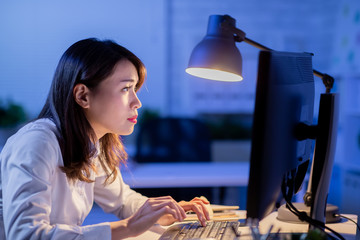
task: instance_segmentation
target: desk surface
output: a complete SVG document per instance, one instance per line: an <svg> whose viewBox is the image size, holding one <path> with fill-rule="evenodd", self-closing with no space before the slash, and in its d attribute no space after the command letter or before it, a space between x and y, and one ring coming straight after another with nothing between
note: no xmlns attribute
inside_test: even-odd
<svg viewBox="0 0 360 240"><path fill-rule="evenodd" d="M246 186L248 182L249 170L249 162L204 162L190 163L157 163L135 164L131 164L128 168L122 167L121 171L124 182L128 184L133 188L145 188L180 187L215 187Z"/></svg>
<svg viewBox="0 0 360 240"><path fill-rule="evenodd" d="M273 225L272 231L270 232L276 233L280 228L282 233L287 233L291 232L296 233L306 233L308 230L308 224L300 224L288 223L282 222L276 219L277 212L273 212L261 221L259 225L259 229L262 234L266 233L270 226ZM345 239L350 240L356 240L356 225L352 222L347 220L339 223L327 224L327 226L340 233ZM134 238L128 238L134 240L147 240L158 239L165 230L165 228L160 226L153 226L150 230L146 232L141 235ZM251 239L250 235L250 231L248 227L241 227L242 236L238 239L242 240ZM343 214L356 222L357 222L357 216L352 214ZM246 218L246 211L237 211L237 212L241 218Z"/></svg>

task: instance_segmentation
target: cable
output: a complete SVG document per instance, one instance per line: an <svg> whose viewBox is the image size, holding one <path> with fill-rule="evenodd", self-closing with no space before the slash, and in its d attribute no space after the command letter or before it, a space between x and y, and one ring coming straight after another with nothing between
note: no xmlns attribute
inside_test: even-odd
<svg viewBox="0 0 360 240"><path fill-rule="evenodd" d="M357 227L358 231L360 231L360 225L352 219L341 214L334 214L335 217L339 217L344 218L354 223Z"/></svg>
<svg viewBox="0 0 360 240"><path fill-rule="evenodd" d="M286 199L286 203L287 205L289 210L294 214L302 221L308 222L308 223L317 228L321 230L326 229L328 230L340 239L345 240L345 238L340 234L334 230L327 226L322 222L314 219L308 216L306 212L300 211L290 202L289 203ZM330 236L329 233L328 233L324 231L324 233Z"/></svg>
<svg viewBox="0 0 360 240"><path fill-rule="evenodd" d="M286 202L286 205L290 212L291 212L298 217L301 221L306 222L315 227L321 230L330 237L333 237L323 229L327 229L328 230L337 237L342 240L346 239L340 234L334 230L325 225L326 224L318 220L314 219L307 215L307 213L303 211L300 211L292 204L291 199L291 191L292 187L290 186L293 184L286 184L285 177L283 180L282 188L281 186L282 193ZM290 189L290 191L286 191L286 187ZM291 182L292 178L288 179L287 180Z"/></svg>

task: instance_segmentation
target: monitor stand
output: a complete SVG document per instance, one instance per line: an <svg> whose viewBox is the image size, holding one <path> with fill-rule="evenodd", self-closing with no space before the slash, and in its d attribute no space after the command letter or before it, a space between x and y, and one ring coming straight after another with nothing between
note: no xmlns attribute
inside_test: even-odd
<svg viewBox="0 0 360 240"><path fill-rule="evenodd" d="M300 221L298 217L289 210L286 206L286 204L283 204L278 210L278 212L277 219L284 222L295 223L302 223L307 224L309 223ZM327 204L326 207L326 213L325 217L326 219L326 223L334 223L342 221L339 215L339 208L336 206L331 204ZM302 212L306 212L309 217L310 215L310 207L305 205L305 204L300 202L298 203L293 203L293 204L298 210Z"/></svg>
<svg viewBox="0 0 360 240"><path fill-rule="evenodd" d="M324 223L339 222L340 220L338 207L327 203L327 199L335 154L338 117L338 95L333 93L327 93L325 94L321 94L320 100L318 124L315 131L316 137L316 141L314 153L314 157L311 168L308 190L308 196L303 199L308 202L306 204L301 202L297 203L293 203L294 207L300 211L306 212L309 217L313 219ZM281 221L292 222L300 222L297 216L293 213L283 204L279 209L277 218Z"/></svg>

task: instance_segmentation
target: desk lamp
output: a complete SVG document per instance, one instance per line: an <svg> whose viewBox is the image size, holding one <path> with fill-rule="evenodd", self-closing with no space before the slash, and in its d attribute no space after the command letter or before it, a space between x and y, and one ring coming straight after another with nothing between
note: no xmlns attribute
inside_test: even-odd
<svg viewBox="0 0 360 240"><path fill-rule="evenodd" d="M247 38L244 32L235 27L235 19L227 15L211 15L209 18L207 33L203 40L195 47L191 55L186 72L197 77L221 81L233 82L242 80L242 57L240 52L235 45L236 42L245 42L263 51L273 51L273 50L254 41ZM334 145L331 145L332 150L326 149L330 146L324 146L319 160L314 158L311 168L309 185L304 198L304 203L302 209L309 209L311 205L313 208L310 213L310 219L304 221L310 222L310 229L314 220L317 222L317 227L324 227L325 220L323 211L321 211L322 207L326 206L326 199L332 170L334 151ZM330 140L325 140L325 145L334 144L335 140L337 119L336 116L337 106L336 109L329 110L329 114L325 114L325 118L332 118L328 120L328 125L323 132L326 139L330 136ZM332 101L334 100L333 94L330 94L334 81L333 77L313 69L313 74L321 79L326 88L326 94L321 95L331 95ZM299 136L298 141L307 138L312 139L316 139L318 145L318 140L323 144L317 135L321 130L317 129L314 134L313 130L319 126L306 126L302 125L300 132L306 132L305 136ZM314 181L322 185L320 192L326 196L316 196L316 200L312 198L312 191L320 191L312 187ZM286 204L291 208L292 202ZM300 219L299 215L303 215L304 211L297 215ZM317 172L315 177L314 170Z"/></svg>
<svg viewBox="0 0 360 240"><path fill-rule="evenodd" d="M243 80L242 73L242 56L235 44L237 42L245 42L261 50L268 51L273 51L269 48L246 37L246 34L235 26L235 19L227 15L211 15L209 18L207 33L203 40L196 46L192 52L186 72L194 76L207 79L214 80L232 82ZM330 93L334 82L334 78L326 74L320 72L314 69L313 72L315 76L321 78L326 88L326 93Z"/></svg>

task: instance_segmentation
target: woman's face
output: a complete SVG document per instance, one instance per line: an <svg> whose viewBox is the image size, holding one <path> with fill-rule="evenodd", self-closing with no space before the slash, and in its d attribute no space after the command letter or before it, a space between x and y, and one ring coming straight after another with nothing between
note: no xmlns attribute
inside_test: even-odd
<svg viewBox="0 0 360 240"><path fill-rule="evenodd" d="M128 60L122 60L115 65L115 66L112 74L101 82L96 88L90 91L89 96L89 106L85 110L86 117L94 130L98 139L99 139L107 133L112 133L120 135L128 135L132 133L137 120L138 112L137 114L137 109L141 107L141 103L136 94L136 89L135 87L138 81L138 74L134 65Z"/></svg>

